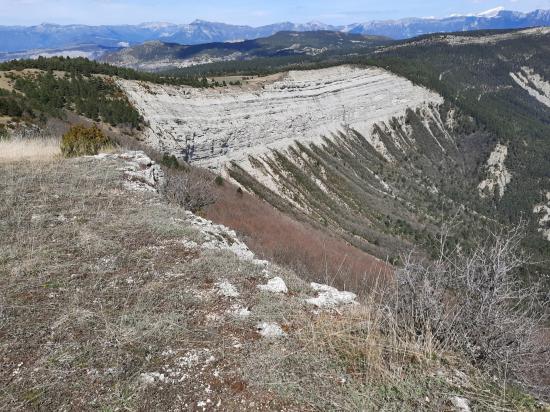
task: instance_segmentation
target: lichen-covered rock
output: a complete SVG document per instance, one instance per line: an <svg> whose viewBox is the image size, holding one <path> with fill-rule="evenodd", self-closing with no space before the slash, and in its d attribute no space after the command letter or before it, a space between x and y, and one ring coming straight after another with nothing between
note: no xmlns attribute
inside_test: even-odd
<svg viewBox="0 0 550 412"><path fill-rule="evenodd" d="M318 293L318 297L307 299L306 302L320 308L336 308L340 306L353 304L357 304L356 299L358 296L351 292L340 291L333 287L326 285L315 283L311 283L311 288Z"/></svg>
<svg viewBox="0 0 550 412"><path fill-rule="evenodd" d="M285 294L288 293L288 289L283 279L279 277L275 277L275 278L269 280L267 284L265 285L258 285L257 287L261 290L266 292L275 293L281 293Z"/></svg>
<svg viewBox="0 0 550 412"><path fill-rule="evenodd" d="M131 190L142 191L150 191L159 192L164 181L164 174L160 166L151 159L142 151L129 151L118 154L100 154L94 157L98 159L120 159L124 161L122 168L124 175L124 179L125 187Z"/></svg>

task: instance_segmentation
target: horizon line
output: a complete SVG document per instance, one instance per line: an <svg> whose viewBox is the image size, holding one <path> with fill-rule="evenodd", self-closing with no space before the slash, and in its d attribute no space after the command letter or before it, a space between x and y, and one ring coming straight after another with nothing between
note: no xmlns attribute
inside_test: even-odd
<svg viewBox="0 0 550 412"><path fill-rule="evenodd" d="M525 15L539 11L550 11L550 9L541 8L537 8L530 11L521 11L497 7L482 12L465 14L455 13L443 17L427 16L420 17L416 16L412 16L394 19L376 19L353 22L346 24L334 24L328 23L318 20L314 20L302 22L284 21L276 21L272 23L259 25L243 24L232 24L221 21L207 20L198 18L188 23L176 23L168 21L145 21L136 23L104 24L69 23L65 24L50 22L44 22L36 24L23 25L21 24L0 24L3 27L23 27L27 28L45 26L49 25L54 26L66 27L73 26L96 27L131 26L142 26L146 25L163 24L173 26L187 26L196 23L225 24L229 26L259 28L273 25L284 24L294 24L298 25L319 24L336 28L342 28L356 24L363 24L371 22L383 22L400 21L412 19L423 20L440 20L464 17L495 18L492 16L487 16L487 13L492 11L517 13Z"/></svg>

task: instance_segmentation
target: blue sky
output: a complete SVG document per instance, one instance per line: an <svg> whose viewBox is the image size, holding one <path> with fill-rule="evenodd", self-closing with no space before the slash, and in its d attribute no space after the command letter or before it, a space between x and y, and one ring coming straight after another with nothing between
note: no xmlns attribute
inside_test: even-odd
<svg viewBox="0 0 550 412"><path fill-rule="evenodd" d="M513 10L527 11L539 8L550 9L550 0L393 0L389 1L371 0L207 0L200 1L176 0L0 0L0 25L30 25L45 22L65 24L75 23L90 24L130 24L153 21L164 21L176 23L186 23L199 19L257 26L282 21L305 22L314 20L334 24L344 24L371 20L410 17L446 16L455 13L475 13L500 6Z"/></svg>

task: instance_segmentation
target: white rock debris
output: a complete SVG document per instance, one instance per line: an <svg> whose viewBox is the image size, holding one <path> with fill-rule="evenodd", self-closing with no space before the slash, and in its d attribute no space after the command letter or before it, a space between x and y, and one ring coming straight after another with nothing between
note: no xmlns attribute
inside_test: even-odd
<svg viewBox="0 0 550 412"><path fill-rule="evenodd" d="M119 154L100 154L93 157L97 159L120 159L125 161L122 169L124 172L125 187L130 190L141 191L152 191L159 192L164 180L164 175L161 167L152 160L142 151L130 151Z"/></svg>
<svg viewBox="0 0 550 412"><path fill-rule="evenodd" d="M160 372L157 371L142 373L140 377L141 382L147 385L158 384L177 384L196 377L204 373L204 371L217 359L211 354L210 349L194 349L175 359L163 365ZM162 356L166 358L172 356L175 352L170 349L163 352Z"/></svg>
<svg viewBox="0 0 550 412"><path fill-rule="evenodd" d="M256 90L243 88L197 89L185 87L145 84L135 81L120 80L120 85L151 127L144 133L147 142L163 152L167 151L179 157L185 157L204 166L221 169L230 161L244 161L251 155L256 156L277 149L285 149L297 140L301 142L322 142L322 136L330 137L331 133L350 127L370 138L373 124L404 115L407 109L429 104L437 105L443 103L443 98L430 90L415 85L408 80L378 68L357 68L349 66L340 66L320 70L300 71L291 71L281 78ZM377 148L384 151L384 147L377 144Z"/></svg>
<svg viewBox="0 0 550 412"><path fill-rule="evenodd" d="M451 402L457 412L470 412L471 410L469 405L469 401L465 398L457 396L455 396L451 398Z"/></svg>
<svg viewBox="0 0 550 412"><path fill-rule="evenodd" d="M254 253L250 251L246 245L238 239L236 232L222 225L215 224L211 221L198 216L189 211L186 211L186 221L195 227L199 229L201 233L205 236L206 241L200 245L203 249L214 250L227 250L233 252L235 255L244 260L251 261L261 266L265 266L268 262L255 259Z"/></svg>
<svg viewBox="0 0 550 412"><path fill-rule="evenodd" d="M318 296L315 298L310 298L305 301L319 308L336 308L340 306L352 304L358 304L356 301L357 295L351 292L340 291L333 287L312 282L310 285L314 291L318 292Z"/></svg>
<svg viewBox="0 0 550 412"><path fill-rule="evenodd" d="M494 195L496 189L498 189L498 195L500 199L504 196L506 185L511 182L512 176L505 166L505 161L508 154L508 150L507 146L498 143L494 150L491 154L487 162L487 178L479 184L478 188L480 197L485 198L488 196Z"/></svg>
<svg viewBox="0 0 550 412"><path fill-rule="evenodd" d="M162 373L156 372L149 372L145 373L142 373L140 376L142 382L147 385L154 384L158 382L163 383L167 381L167 377Z"/></svg>
<svg viewBox="0 0 550 412"><path fill-rule="evenodd" d="M286 334L280 326L276 323L262 322L257 325L258 332L262 337L267 338L277 338L286 336Z"/></svg>
<svg viewBox="0 0 550 412"><path fill-rule="evenodd" d="M547 192L545 196L546 198L546 203L541 204L534 206L533 213L539 216L538 224L539 222L539 227L538 231L543 235L544 239L550 241L550 192Z"/></svg>
<svg viewBox="0 0 550 412"><path fill-rule="evenodd" d="M514 73L510 73L510 75L515 82L540 102L550 108L550 82L546 81L538 74L534 72L534 70L528 67L522 67L520 72Z"/></svg>
<svg viewBox="0 0 550 412"><path fill-rule="evenodd" d="M275 277L275 278L269 280L267 284L265 285L258 285L257 288L263 291L274 293L281 293L285 294L288 293L288 289L283 279L279 277Z"/></svg>
<svg viewBox="0 0 550 412"><path fill-rule="evenodd" d="M240 295L235 286L230 283L226 280L223 280L215 284L218 290L218 294L225 297L237 297Z"/></svg>

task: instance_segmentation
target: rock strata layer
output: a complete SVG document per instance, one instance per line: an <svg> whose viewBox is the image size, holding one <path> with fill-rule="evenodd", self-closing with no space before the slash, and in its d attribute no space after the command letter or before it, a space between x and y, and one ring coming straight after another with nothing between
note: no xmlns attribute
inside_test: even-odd
<svg viewBox="0 0 550 412"><path fill-rule="evenodd" d="M164 152L213 168L219 168L230 161L244 161L251 155L259 155L275 149L285 149L295 141L308 142L320 142L323 137L350 127L367 136L371 134L373 125L397 117L402 117L409 108L413 109L432 104L440 104L443 100L440 96L405 79L378 68L356 68L347 65L319 70L303 71L291 71L278 80L264 85L258 89L233 87L214 89L195 89L184 87L146 84L134 81L121 81L120 85L149 124L145 137L149 144Z"/></svg>

